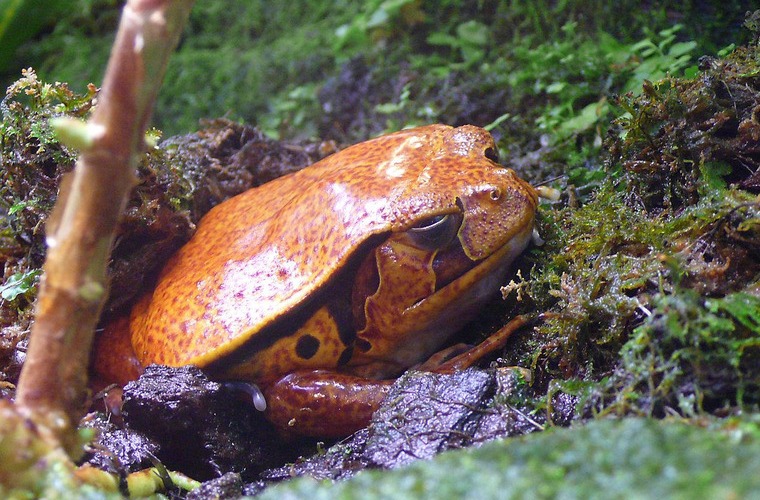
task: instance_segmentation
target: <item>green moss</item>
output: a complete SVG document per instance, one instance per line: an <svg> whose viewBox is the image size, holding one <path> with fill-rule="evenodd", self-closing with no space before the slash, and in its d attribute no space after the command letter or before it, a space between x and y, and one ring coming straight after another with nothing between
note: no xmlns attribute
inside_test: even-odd
<svg viewBox="0 0 760 500"><path fill-rule="evenodd" d="M723 27L704 13L708 12L736 30L744 12L738 2L722 2L719 9L702 5L697 9L688 2L680 6L640 8L640 3L627 0L612 7L602 1L537 2L521 5L514 2L485 1L474 4L457 0L438 2L413 0L373 1L358 4L341 0L329 2L311 1L274 6L262 1L233 0L224 3L200 2L195 7L180 48L171 61L157 107L156 125L171 135L195 129L199 118L223 117L264 124L268 132L290 137L319 134L326 103L317 96L328 78L338 78L342 64L355 57L363 57L382 80L371 84L364 102L395 103L405 82L412 82L413 105L386 125L382 116L378 128L425 121L489 123L509 110L513 117L524 117L528 128L537 125L547 134L570 138L578 132L594 136L594 128L605 121L610 112L606 96L625 87L638 89L641 78L656 78L684 63L689 64L689 49L694 49L693 34L710 20L716 32ZM44 79L76 83L101 82L121 3L113 0L73 0L44 35L20 48L16 60L35 67ZM703 30L703 46L712 46L726 38L712 39L710 30ZM469 93L469 102L463 102L459 86L472 87L481 95ZM361 132L373 127L376 115L369 113ZM492 93L494 101L473 107L473 103ZM367 132L347 138L350 143L367 137ZM676 17L684 27L680 33L672 28ZM15 79L16 70L5 81ZM397 80L389 88L382 85Z"/></svg>
<svg viewBox="0 0 760 500"><path fill-rule="evenodd" d="M615 402L605 409L621 413L633 413L661 415L670 411L677 411L690 417L706 411L725 410L733 405L753 408L760 400L760 376L753 360L757 358L760 345L760 298L746 293L734 293L721 298L705 299L692 290L682 290L677 293L658 296L653 302L653 313L641 326L637 327L621 351L622 358L620 369L606 381L607 397Z"/></svg>
<svg viewBox="0 0 760 500"><path fill-rule="evenodd" d="M359 7L350 2L311 2L295 4L272 5L266 2L237 0L223 3L199 2L194 8L180 47L170 61L156 108L154 123L171 135L196 129L200 118L215 118L225 115L233 119L255 123L258 117L269 113L269 102L279 95L284 96L297 85L322 79L333 66L332 45L335 30L355 14ZM18 58L27 66L33 64L43 79L72 82L82 86L85 82L101 83L122 4L111 0L77 0L58 21L49 34L21 48ZM316 94L311 99L316 104Z"/></svg>
<svg viewBox="0 0 760 500"><path fill-rule="evenodd" d="M619 103L628 114L617 122L619 133L608 138L607 178L596 185L594 173L572 175L575 181L592 185L593 194L572 196L565 207L543 209L539 222L547 244L532 254L534 268L531 279L514 286L532 301L523 301L525 310L547 311L544 322L536 328L536 336L521 342L509 360L536 370L536 394L546 398L558 390L581 396L578 417L610 413L664 416L672 411L688 416L754 409L760 399L760 373L750 364L760 340L758 281L760 274L760 205L751 190L757 190L756 125L752 114L760 89L750 75L757 74L758 47L741 48L724 61L703 62L704 72L697 80L671 78L645 85L640 96L626 95Z"/></svg>
<svg viewBox="0 0 760 500"><path fill-rule="evenodd" d="M630 419L623 421L598 421L574 429L559 429L484 445L480 448L445 453L430 461L419 462L407 467L387 472L366 471L345 482L334 484L299 480L267 490L260 498L346 499L351 498L578 498L749 498L760 489L760 480L755 472L760 465L757 423L749 421L728 433L716 432L677 423Z"/></svg>
<svg viewBox="0 0 760 500"><path fill-rule="evenodd" d="M59 176L72 168L77 154L59 143L49 123L50 118L64 114L77 118L85 118L89 113L96 90L91 87L85 95L78 95L71 91L67 85L62 83L48 84L38 79L34 71L25 69L22 77L9 88L3 104L3 120L0 129L0 138L2 146L3 167L0 171L0 211L8 215L2 222L13 229L14 234L32 244L31 257L32 265L40 266L44 251L43 226L57 196Z"/></svg>

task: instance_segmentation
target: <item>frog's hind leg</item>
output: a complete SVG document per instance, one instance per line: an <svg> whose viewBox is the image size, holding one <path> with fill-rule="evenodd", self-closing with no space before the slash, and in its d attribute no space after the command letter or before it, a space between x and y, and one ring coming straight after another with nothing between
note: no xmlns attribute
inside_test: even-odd
<svg viewBox="0 0 760 500"><path fill-rule="evenodd" d="M116 318L107 323L96 338L93 356L91 362L91 372L93 376L91 382L91 387L97 391L106 386L113 383L124 385L128 382L136 379L143 373L143 366L137 358L131 343L129 321L129 317L124 315Z"/></svg>

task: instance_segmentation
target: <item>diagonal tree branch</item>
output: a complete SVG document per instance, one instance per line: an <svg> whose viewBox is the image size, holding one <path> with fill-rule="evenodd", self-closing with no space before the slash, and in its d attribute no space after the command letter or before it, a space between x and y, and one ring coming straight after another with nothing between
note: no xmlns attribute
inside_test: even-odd
<svg viewBox="0 0 760 500"><path fill-rule="evenodd" d="M76 451L76 423L81 416L86 392L88 359L94 330L108 288L106 268L115 228L129 192L136 181L134 173L137 156L144 148L144 135L169 56L175 47L192 5L193 0L129 0L124 9L96 108L87 124L65 121L57 124L62 140L81 148L81 154L71 178L64 184L47 232L48 251L27 358L19 382L16 403L19 409L48 431L50 436L71 453Z"/></svg>

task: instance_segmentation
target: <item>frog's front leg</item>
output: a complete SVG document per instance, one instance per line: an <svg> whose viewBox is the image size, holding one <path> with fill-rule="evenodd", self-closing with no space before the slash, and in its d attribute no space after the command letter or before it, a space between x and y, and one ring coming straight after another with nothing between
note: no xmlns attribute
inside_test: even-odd
<svg viewBox="0 0 760 500"><path fill-rule="evenodd" d="M394 380L378 380L321 370L300 370L287 375L262 389L267 402L266 418L287 434L328 437L341 437L366 427L387 394ZM446 349L434 355L416 369L438 373L450 373L468 368L486 356L503 347L514 332L529 322L529 318L518 316L480 344L462 352L461 345ZM450 358L453 351L459 354Z"/></svg>
<svg viewBox="0 0 760 500"><path fill-rule="evenodd" d="M378 408L394 380L374 380L335 372L312 370L303 370L291 373L264 388L263 392L267 402L266 418L287 434L325 437L342 437L368 426L374 411Z"/></svg>

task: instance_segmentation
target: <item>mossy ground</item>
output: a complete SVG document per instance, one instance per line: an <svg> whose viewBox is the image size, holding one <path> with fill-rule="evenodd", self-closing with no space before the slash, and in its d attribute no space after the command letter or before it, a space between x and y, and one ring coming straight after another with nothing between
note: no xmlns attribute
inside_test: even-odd
<svg viewBox="0 0 760 500"><path fill-rule="evenodd" d="M722 1L720 15L684 4L678 29L665 10L634 10L626 21L600 3L584 7L572 2L518 9L503 2L443 2L435 9L424 1L371 2L362 8L338 1L331 9L272 9L259 2L241 2L239 9L199 2L182 48L175 59L155 118L172 133L194 131L197 118L225 114L257 124L284 137L318 137L347 143L408 124L436 121L488 125L499 141L504 161L534 183L561 174L562 200L539 209L539 228L545 244L530 250L496 315L542 312L546 318L531 332L522 333L503 355L503 363L532 369L532 382L521 405L552 419L552 408L568 394L576 404L575 419L581 421L610 415L678 418L717 429L734 427L733 415L745 415L744 425L756 433L760 392L760 199L760 57L756 14L740 32L741 16L726 23L720 20L742 6ZM84 90L77 96L63 84L46 85L27 73L3 104L2 254L5 265L2 350L3 380L14 380L23 357L15 347L27 328L44 249L43 223L55 197L60 175L72 166L76 153L56 143L45 120L60 112L85 117L93 95L84 82L100 80L92 61L104 59L114 18L111 2L79 2L80 10L19 53L36 59L43 71ZM139 194L134 218L149 226L158 205L186 214L194 182L159 150L141 172L162 188ZM577 440L619 439L630 430L624 427L615 435L575 429ZM719 448L732 446L720 433L694 432ZM67 38L83 28L96 42ZM53 46L63 47L64 57L54 60L51 55ZM716 55L726 41L743 45ZM203 80L203 91L189 85Z"/></svg>
<svg viewBox="0 0 760 500"><path fill-rule="evenodd" d="M737 50L724 60L704 60L705 69L693 80L667 78L656 83L646 82L639 97L623 96L617 102L625 113L614 124L606 141L605 176L589 198L576 207L571 204L543 212L547 246L534 252L535 268L521 293L536 299L530 306L551 312L525 348L523 360L539 366L549 382L583 397L580 416L596 413L693 416L705 412L740 412L758 407L760 380L754 366L760 344L760 202L756 196L760 154L757 116L758 90L757 47Z"/></svg>

